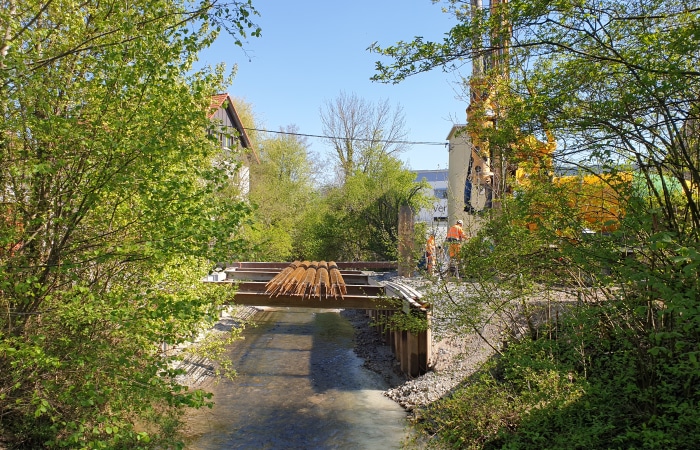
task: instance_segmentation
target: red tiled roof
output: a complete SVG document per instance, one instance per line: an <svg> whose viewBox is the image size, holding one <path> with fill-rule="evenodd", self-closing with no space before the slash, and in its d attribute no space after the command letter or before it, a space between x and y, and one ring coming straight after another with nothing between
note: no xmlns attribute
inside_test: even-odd
<svg viewBox="0 0 700 450"><path fill-rule="evenodd" d="M229 95L228 93L224 93L222 94L218 94L211 97L211 99L209 117L213 116L213 115L219 108L223 106L223 104L228 97L229 99Z"/></svg>

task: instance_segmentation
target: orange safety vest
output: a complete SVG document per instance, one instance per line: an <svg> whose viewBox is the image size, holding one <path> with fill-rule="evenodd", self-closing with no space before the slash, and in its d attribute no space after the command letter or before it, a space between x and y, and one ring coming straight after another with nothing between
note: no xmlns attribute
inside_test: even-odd
<svg viewBox="0 0 700 450"><path fill-rule="evenodd" d="M454 258L458 256L460 252L461 246L461 242L466 239L466 235L462 228L459 224L456 224L450 228L447 233L446 240L449 244L449 254L450 258Z"/></svg>
<svg viewBox="0 0 700 450"><path fill-rule="evenodd" d="M466 235L460 225L456 224L449 229L446 238L449 241L455 240L460 241L466 239Z"/></svg>
<svg viewBox="0 0 700 450"><path fill-rule="evenodd" d="M432 274L433 273L435 257L436 248L435 243L435 237L431 235L428 239L426 245L425 251L426 255L426 264L428 272Z"/></svg>
<svg viewBox="0 0 700 450"><path fill-rule="evenodd" d="M435 240L434 236L430 236L427 241L426 247L426 251L429 255L433 255L435 252Z"/></svg>

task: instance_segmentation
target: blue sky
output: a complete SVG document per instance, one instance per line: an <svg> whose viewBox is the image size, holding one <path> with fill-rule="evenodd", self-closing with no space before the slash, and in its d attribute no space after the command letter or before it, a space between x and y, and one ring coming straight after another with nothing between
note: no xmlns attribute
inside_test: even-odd
<svg viewBox="0 0 700 450"><path fill-rule="evenodd" d="M444 142L453 124L466 122L466 104L459 83L461 78L460 73L445 73L439 69L412 77L395 86L371 82L375 63L381 57L366 50L374 41L385 47L401 40L410 41L417 35L429 40L441 40L456 21L429 0L358 0L350 2L307 0L254 0L254 5L262 15L254 19L262 29L262 37L249 39L245 46L246 53L234 44L229 36L221 35L212 47L200 55L200 63L213 65L223 61L229 69L234 65L238 66L237 74L228 92L252 105L259 127L274 131L295 124L301 134L322 135L320 109L326 101L335 99L343 91L374 103L387 98L392 106L399 105L403 108L409 140L420 142ZM415 145L401 156L413 170L447 169L448 154L445 146ZM320 153L330 151L322 139L308 139L312 151ZM468 75L470 67L464 66L461 75Z"/></svg>

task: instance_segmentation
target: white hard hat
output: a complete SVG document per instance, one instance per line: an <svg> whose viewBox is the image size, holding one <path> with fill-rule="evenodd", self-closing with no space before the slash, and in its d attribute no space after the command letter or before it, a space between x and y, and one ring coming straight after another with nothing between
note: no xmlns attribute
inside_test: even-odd
<svg viewBox="0 0 700 450"><path fill-rule="evenodd" d="M463 223L464 222L460 219L459 221L458 219L456 223L462 225Z"/></svg>

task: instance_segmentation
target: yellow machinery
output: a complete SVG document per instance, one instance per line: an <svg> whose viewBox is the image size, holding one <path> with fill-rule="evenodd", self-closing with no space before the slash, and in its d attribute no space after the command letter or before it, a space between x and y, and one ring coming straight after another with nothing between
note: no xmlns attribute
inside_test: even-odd
<svg viewBox="0 0 700 450"><path fill-rule="evenodd" d="M467 130L471 144L471 153L464 195L465 211L473 212L492 207L499 197L510 192L512 188L527 190L533 178L547 180L566 189L568 206L579 213L589 231L604 232L615 230L623 212L620 195L620 183L632 183L631 174L570 176L553 177L552 156L556 148L556 143L551 133L547 132L547 142L541 142L533 136L524 136L510 147L518 163L516 168L499 158L490 148L487 136L489 131L497 126L499 118L504 115L495 96L498 85L508 81L508 52L511 30L506 20L496 20L489 37L475 36L474 41L475 48L472 59L472 75L470 79L470 103L467 109ZM509 0L490 0L488 13L492 19L497 18L501 9ZM484 10L481 0L470 0L474 18ZM514 176L516 187L506 187L504 177ZM534 230L535 225L532 221L527 227ZM533 210L533 218L538 213Z"/></svg>
<svg viewBox="0 0 700 450"><path fill-rule="evenodd" d="M465 211L474 213L477 209L476 205L481 205L485 208L491 208L494 197L494 187L498 185L500 178L491 168L499 166L500 162L493 159L488 140L484 137L488 129L495 128L500 112L494 97L496 85L507 78L507 57L510 35L510 28L505 22L501 22L488 37L474 36L474 52L472 56L472 75L470 79L470 103L467 109L467 130L471 144L471 155L465 189ZM489 14L495 17L499 12L499 5L505 4L508 0L491 0ZM482 0L471 0L473 18L483 11ZM482 48L491 48L484 52Z"/></svg>

